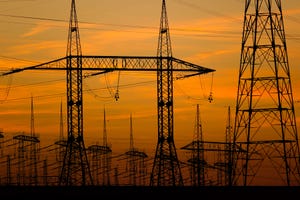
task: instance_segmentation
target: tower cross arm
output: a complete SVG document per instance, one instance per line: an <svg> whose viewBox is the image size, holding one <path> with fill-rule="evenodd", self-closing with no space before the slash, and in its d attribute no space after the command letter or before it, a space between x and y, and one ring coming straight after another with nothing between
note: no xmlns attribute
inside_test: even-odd
<svg viewBox="0 0 300 200"><path fill-rule="evenodd" d="M214 72L216 70L208 68L201 66L185 61L172 57L171 59L172 63L173 71L177 71L173 69L181 69L181 71L185 71L194 72L191 74L181 74L176 76L176 79L182 79L198 75L203 74Z"/></svg>
<svg viewBox="0 0 300 200"><path fill-rule="evenodd" d="M203 73L207 73L215 71L215 70L207 68L194 64L172 57L168 57L146 56L82 56L82 61L83 69L88 70L106 70L137 71L157 71L158 69L158 64L161 62L166 62L170 63L172 67L163 69L159 69L159 70L168 71L188 72Z"/></svg>
<svg viewBox="0 0 300 200"><path fill-rule="evenodd" d="M167 62L171 64L170 67L164 69L158 69L164 71L185 72L193 72L193 75L207 73L215 71L215 70L207 68L194 64L176 58L170 57L144 56L86 56L82 55L80 56L68 56L44 63L32 66L21 68L13 69L7 72L1 74L1 76L9 75L27 70L76 70L80 69L90 71L105 71L101 73L118 70L123 71L157 71L158 67L157 67L160 62ZM75 59L79 60L80 65L72 68L67 68L68 59ZM192 76L191 74L186 76Z"/></svg>
<svg viewBox="0 0 300 200"><path fill-rule="evenodd" d="M49 69L54 69L58 70L59 69L63 70L66 69L66 57L62 57L64 58L61 58L47 62L31 66L29 66L21 68L12 69L9 71L5 72L1 74L0 75L0 76L4 76L13 74L24 71L31 70Z"/></svg>
<svg viewBox="0 0 300 200"><path fill-rule="evenodd" d="M172 57L169 59L171 59L173 67L174 70L179 69L189 71L195 71L202 74L204 73L208 73L216 71L213 69L208 68L201 66L185 61Z"/></svg>

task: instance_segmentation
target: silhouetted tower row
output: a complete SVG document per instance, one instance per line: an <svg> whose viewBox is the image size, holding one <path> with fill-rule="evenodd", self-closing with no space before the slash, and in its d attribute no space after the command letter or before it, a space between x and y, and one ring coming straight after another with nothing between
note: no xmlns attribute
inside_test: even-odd
<svg viewBox="0 0 300 200"><path fill-rule="evenodd" d="M82 85L82 55L79 31L77 15L76 11L75 0L72 0L71 9L71 13L69 25L69 30L67 50L66 57L67 55L67 78L66 76L67 82L67 119L68 123L67 124L68 129L67 133L68 135L66 151L61 173L60 178L60 185L93 185L93 182L85 149L84 141L83 136L83 108Z"/></svg>
<svg viewBox="0 0 300 200"><path fill-rule="evenodd" d="M235 144L233 184L246 186L254 184L262 184L266 185L270 184L299 185L299 149L294 104L291 80L283 18L281 0L245 0L245 6L244 21L240 64L238 82L238 89L236 105L233 143ZM263 176L273 179L268 181L262 179L258 182L254 182Z"/></svg>
<svg viewBox="0 0 300 200"><path fill-rule="evenodd" d="M183 181L179 162L177 156L174 140L173 108L174 104L173 99L173 74L172 63L168 60L162 59L158 59L157 82L157 90L158 128L158 140L150 181L150 186L179 186L183 185ZM166 4L164 0L162 2L162 8L159 34L157 55L159 58L168 57L172 57L172 52L170 34L167 15Z"/></svg>

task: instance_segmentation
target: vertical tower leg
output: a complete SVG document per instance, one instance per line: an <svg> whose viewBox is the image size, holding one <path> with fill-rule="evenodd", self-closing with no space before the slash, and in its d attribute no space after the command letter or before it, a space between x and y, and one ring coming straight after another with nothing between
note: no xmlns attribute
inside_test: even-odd
<svg viewBox="0 0 300 200"><path fill-rule="evenodd" d="M233 141L235 145L234 161L234 183L238 185L242 185L246 186L251 185L299 185L299 149L293 97L284 27L281 0L246 0L245 9L243 34L238 86L238 90L236 106L236 113Z"/></svg>

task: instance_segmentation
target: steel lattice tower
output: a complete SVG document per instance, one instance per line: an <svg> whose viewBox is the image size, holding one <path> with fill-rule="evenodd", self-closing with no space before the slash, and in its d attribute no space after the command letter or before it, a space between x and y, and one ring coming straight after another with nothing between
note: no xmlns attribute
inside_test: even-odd
<svg viewBox="0 0 300 200"><path fill-rule="evenodd" d="M227 123L225 131L225 150L224 154L225 160L224 170L225 174L224 179L224 183L227 187L228 186L232 185L232 178L231 180L232 174L232 162L231 164L232 158L232 133L233 129L231 119L231 109L229 105L228 110L228 114Z"/></svg>
<svg viewBox="0 0 300 200"><path fill-rule="evenodd" d="M110 181L111 165L111 155L112 151L111 146L108 145L107 132L106 121L107 123L106 117L106 113L104 108L104 112L103 117L104 117L103 122L103 140L102 163L103 172L102 173L103 185L111 185Z"/></svg>
<svg viewBox="0 0 300 200"><path fill-rule="evenodd" d="M62 169L59 182L60 182L60 185L92 185L93 183L85 148L83 137L83 113L82 82L82 55L79 31L76 9L75 0L72 0L71 9L71 13L69 25L69 30L67 50L66 54L67 76L67 113L68 111L67 119L68 133L66 152L64 158Z"/></svg>
<svg viewBox="0 0 300 200"><path fill-rule="evenodd" d="M32 185L37 186L38 182L38 168L38 158L37 154L38 149L37 144L39 143L33 143L30 147L30 171L29 176L30 185ZM34 119L34 106L33 97L31 97L31 125L30 132L31 132L30 136L34 138L35 137L36 137Z"/></svg>
<svg viewBox="0 0 300 200"><path fill-rule="evenodd" d="M130 142L129 149L125 154L126 158L127 156L126 171L128 171L129 181L129 185L134 186L143 186L145 183L146 170L145 159L148 157L147 154L141 151L134 147L133 129L133 125L132 114L130 114Z"/></svg>
<svg viewBox="0 0 300 200"><path fill-rule="evenodd" d="M57 141L55 143L58 147L56 149L56 163L57 161L59 166L58 171L58 179L59 177L61 172L62 166L64 162L64 156L66 151L67 141L67 140L64 135L64 128L63 111L63 104L61 100L60 107L60 113L59 115L60 119L59 124L59 137Z"/></svg>
<svg viewBox="0 0 300 200"><path fill-rule="evenodd" d="M207 163L206 162L204 153L204 142L203 137L202 124L200 116L200 111L199 104L197 104L196 109L195 126L194 128L193 141L190 143L181 148L182 149L191 151L190 153L190 157L187 162L188 162L190 172L191 182L192 186L205 186L205 168Z"/></svg>
<svg viewBox="0 0 300 200"><path fill-rule="evenodd" d="M109 186L111 185L110 176L111 172L111 168L112 150L110 145L108 145L107 135L106 120L106 112L104 107L103 118L103 146L95 144L88 147L88 151L90 155L91 159L90 160L90 167L92 172L91 172L93 176L94 184L99 185L100 185L100 180L102 181L101 185L105 186ZM102 176L100 179L100 175Z"/></svg>
<svg viewBox="0 0 300 200"><path fill-rule="evenodd" d="M236 147L234 156L235 160L233 184L246 186L256 184L262 184L266 185L271 184L288 185L299 185L299 149L295 115L294 103L292 89L285 34L281 0L246 0L245 7L243 31L241 55L239 72L238 89L236 105L234 136L233 141ZM266 176L273 180L266 182L254 182L261 176Z"/></svg>
<svg viewBox="0 0 300 200"><path fill-rule="evenodd" d="M172 62L161 58L166 57L172 57L172 53L170 35L165 0L162 0L162 9L160 25L158 45L157 56L162 59L158 59L157 82L157 92L158 124L158 141L156 149L156 152L151 175L150 184L152 186L179 186L183 185L183 182L179 163L174 142L173 131L174 126L173 121L173 77Z"/></svg>

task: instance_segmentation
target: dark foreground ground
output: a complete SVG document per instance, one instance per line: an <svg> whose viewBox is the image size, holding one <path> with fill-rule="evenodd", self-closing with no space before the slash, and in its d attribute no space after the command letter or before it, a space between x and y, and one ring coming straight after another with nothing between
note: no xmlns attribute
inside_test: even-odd
<svg viewBox="0 0 300 200"><path fill-rule="evenodd" d="M219 199L238 199L240 200L249 199L253 200L262 199L268 200L281 198L281 200L292 198L299 198L300 194L300 187L221 187L147 187L129 187L125 186L119 187L114 186L108 187L92 187L88 186L82 187L28 187L0 186L0 199L6 200L13 199L37 199L42 200L46 199L59 200L80 199L84 200L97 199L125 199L140 199L138 200L150 199L154 200L163 199L169 200L172 199L176 200L180 198L181 200L196 199L202 200Z"/></svg>

